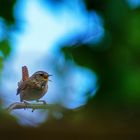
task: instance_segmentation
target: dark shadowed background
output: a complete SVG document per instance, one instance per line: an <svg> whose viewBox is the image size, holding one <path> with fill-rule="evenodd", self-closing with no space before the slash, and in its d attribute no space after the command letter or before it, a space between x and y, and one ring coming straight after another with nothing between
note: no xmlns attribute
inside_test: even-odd
<svg viewBox="0 0 140 140"><path fill-rule="evenodd" d="M111 137L127 137L131 138L139 137L140 129L140 0L80 0L71 1L65 0L14 0L0 0L0 90L0 137L5 139L11 136L18 139L51 139L49 138L62 139L89 139ZM10 113L5 112L6 107L15 102L19 101L19 97L16 94L17 83L21 78L21 67L24 65L28 66L30 75L39 70L43 70L48 72L53 75L52 82L49 82L49 92L43 97L49 104L59 104L65 108L59 110L55 109L49 110L35 110L32 114L32 110L15 110Z"/></svg>

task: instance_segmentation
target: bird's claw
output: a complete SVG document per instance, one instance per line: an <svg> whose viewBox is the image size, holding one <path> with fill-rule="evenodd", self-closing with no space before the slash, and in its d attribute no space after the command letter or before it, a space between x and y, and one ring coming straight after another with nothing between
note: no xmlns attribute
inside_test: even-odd
<svg viewBox="0 0 140 140"><path fill-rule="evenodd" d="M45 100L37 100L37 102L42 102L45 106L47 104Z"/></svg>
<svg viewBox="0 0 140 140"><path fill-rule="evenodd" d="M27 105L30 105L28 104L30 103L24 100L23 103L25 104L24 111L27 107Z"/></svg>

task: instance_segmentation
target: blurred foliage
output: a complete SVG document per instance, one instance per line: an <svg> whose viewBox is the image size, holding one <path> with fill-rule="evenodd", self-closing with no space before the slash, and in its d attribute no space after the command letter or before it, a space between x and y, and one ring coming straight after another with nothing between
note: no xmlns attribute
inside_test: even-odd
<svg viewBox="0 0 140 140"><path fill-rule="evenodd" d="M34 139L43 138L62 136L69 138L69 133L76 135L84 135L86 139L95 134L119 134L132 134L139 133L140 119L140 113L139 109L140 105L140 38L140 27L139 29L140 21L140 8L134 9L133 10L129 8L125 0L84 0L86 6L88 11L95 10L102 18L104 22L105 35L102 41L96 45L88 44L82 44L77 47L67 44L62 48L62 52L66 55L66 59L71 59L71 56L73 56L73 60L79 65L89 68L97 74L99 81L98 80L99 89L94 97L90 98L86 106L81 110L75 112L65 113L63 119L59 120L54 120L49 117L49 121L45 123L37 129L32 129L30 132L28 127L23 133L23 128L18 130L18 135L23 138L27 136L23 134L28 134L31 138L32 135ZM9 23L14 23L13 8L15 1L0 0L0 9L4 9L0 11L0 16L5 19ZM0 50L3 54L5 58L9 55L10 51L9 43L6 41L2 41L0 44ZM1 119L4 121L11 122L10 119L12 118ZM9 125L5 124L8 129ZM16 131L18 127L14 127ZM16 123L11 125L15 126ZM55 0L54 4L57 4ZM15 130L11 131L11 133Z"/></svg>
<svg viewBox="0 0 140 140"><path fill-rule="evenodd" d="M2 24L0 24L0 30L2 30L2 34L0 34L1 35L0 38L0 55L1 53L0 58L0 71L2 70L3 62L3 60L9 56L11 51L11 46L9 40L8 35L10 32L10 26L15 24L15 18L13 12L14 14L14 6L16 2L16 0L0 0L0 22L2 22Z"/></svg>
<svg viewBox="0 0 140 140"><path fill-rule="evenodd" d="M1 16L4 20L5 18L6 23L11 24L12 24L16 21L15 20L13 13L14 3L15 5L16 0L0 0L0 18Z"/></svg>
<svg viewBox="0 0 140 140"><path fill-rule="evenodd" d="M11 52L11 48L9 42L6 40L4 40L0 42L0 50L2 53L5 59L7 56L9 56L10 52Z"/></svg>
<svg viewBox="0 0 140 140"><path fill-rule="evenodd" d="M2 40L0 43L0 54L1 52L0 61L0 71L1 71L3 67L3 63L4 59L8 57L9 56L11 51L11 47L8 40Z"/></svg>
<svg viewBox="0 0 140 140"><path fill-rule="evenodd" d="M89 100L86 106L90 113L87 118L89 119L89 115L93 117L94 123L101 124L97 121L100 121L104 124L106 121L107 125L113 124L114 121L118 122L118 126L125 125L121 120L126 120L129 127L132 127L131 125L133 123L133 128L137 128L134 132L139 131L140 121L140 109L139 111L140 103L140 42L140 27L139 29L140 21L140 8L134 9L133 10L129 8L125 0L119 0L115 1L111 0L103 1L105 0L85 0L85 3L89 11L95 10L102 18L104 23L105 35L103 40L99 43L95 45L90 44L82 44L77 47L67 45L62 48L67 60L71 58L79 65L92 69L97 75L99 80L98 82L99 88L95 96L90 99ZM117 128L117 123L113 125ZM128 131L128 127L124 128Z"/></svg>
<svg viewBox="0 0 140 140"><path fill-rule="evenodd" d="M67 46L62 49L66 56L70 54L74 59L77 64L88 67L97 73L99 79L99 83L100 87L95 97L89 101L92 104L96 104L97 106L105 107L108 109L112 107L111 105L113 104L117 107L131 101L135 104L139 103L140 97L140 87L138 86L140 82L140 67L139 63L140 57L140 39L139 41L140 34L139 30L140 20L140 10L138 9L132 10L128 8L126 1L120 0L115 1L109 0L105 1L101 0L85 0L86 5L88 10L96 10L99 15L103 18L104 22L104 27L106 31L105 37L99 44L95 45L82 45L82 44L78 47L67 47Z"/></svg>

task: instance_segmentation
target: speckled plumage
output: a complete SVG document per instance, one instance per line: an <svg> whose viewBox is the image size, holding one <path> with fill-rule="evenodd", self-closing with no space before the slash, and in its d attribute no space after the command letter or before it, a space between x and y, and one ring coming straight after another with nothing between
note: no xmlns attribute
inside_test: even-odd
<svg viewBox="0 0 140 140"><path fill-rule="evenodd" d="M20 97L20 100L21 102L25 100L25 101L29 101L38 100L42 97L44 96L48 89L48 80L50 79L48 79L50 75L47 73L43 71L39 71L35 73L25 81L21 81L18 83L17 96L19 93Z"/></svg>

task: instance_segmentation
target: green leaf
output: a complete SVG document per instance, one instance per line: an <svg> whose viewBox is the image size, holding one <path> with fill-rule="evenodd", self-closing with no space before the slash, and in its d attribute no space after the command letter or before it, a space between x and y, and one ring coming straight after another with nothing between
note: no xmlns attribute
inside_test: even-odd
<svg viewBox="0 0 140 140"><path fill-rule="evenodd" d="M6 40L4 40L0 42L0 51L3 55L4 58L8 57L10 55L11 49L9 42Z"/></svg>

